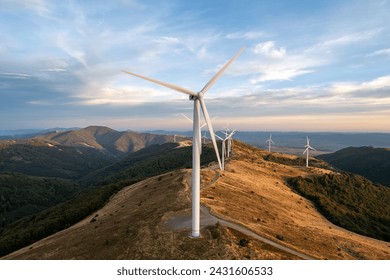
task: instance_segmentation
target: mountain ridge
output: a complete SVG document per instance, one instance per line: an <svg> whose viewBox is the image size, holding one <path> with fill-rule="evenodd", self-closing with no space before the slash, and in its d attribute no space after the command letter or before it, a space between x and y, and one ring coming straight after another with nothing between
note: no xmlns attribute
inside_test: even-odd
<svg viewBox="0 0 390 280"><path fill-rule="evenodd" d="M359 174L369 179L374 182L382 184L390 187L390 149L386 148L375 148L371 146L364 146L362 147L348 147L330 154L317 155L317 158L324 160L335 167L348 172Z"/></svg>
<svg viewBox="0 0 390 280"><path fill-rule="evenodd" d="M44 140L49 142L74 147L86 147L93 148L113 157L124 157L125 155L139 150L150 145L161 144L168 142L173 142L174 135L164 135L145 133L140 133L132 131L119 131L103 126L89 126L83 129L60 132L55 131L44 135L34 137L34 139Z"/></svg>

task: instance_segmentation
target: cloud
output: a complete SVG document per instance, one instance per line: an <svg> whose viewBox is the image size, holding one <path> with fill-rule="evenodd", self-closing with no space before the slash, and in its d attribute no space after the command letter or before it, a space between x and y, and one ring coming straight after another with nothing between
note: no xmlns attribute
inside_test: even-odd
<svg viewBox="0 0 390 280"><path fill-rule="evenodd" d="M337 95L340 99L344 100L348 100L350 104L354 104L358 103L363 105L390 106L390 75L389 75L376 78L370 81L360 82L344 82L334 83L329 90L330 93Z"/></svg>
<svg viewBox="0 0 390 280"><path fill-rule="evenodd" d="M3 7L10 9L23 9L30 10L39 15L40 16L45 17L49 16L51 12L48 6L47 1L43 0L31 0L27 1L21 0L1 0L0 3Z"/></svg>
<svg viewBox="0 0 390 280"><path fill-rule="evenodd" d="M320 54L324 55L336 49L341 47L353 45L360 42L372 40L372 38L380 34L384 30L381 28L378 28L370 30L357 32L351 34L347 34L336 37L325 39L321 42L318 43L311 47L306 49L305 52L309 53L311 52Z"/></svg>
<svg viewBox="0 0 390 280"><path fill-rule="evenodd" d="M253 52L256 54L260 54L265 56L266 57L275 59L279 59L283 58L286 54L286 49L282 47L278 48L275 47L275 43L272 41L267 41L258 44L253 48Z"/></svg>
<svg viewBox="0 0 390 280"><path fill-rule="evenodd" d="M85 51L79 48L78 48L71 46L66 34L58 34L56 40L56 44L60 49L79 62L86 68L88 69L89 67L87 62L86 59Z"/></svg>
<svg viewBox="0 0 390 280"><path fill-rule="evenodd" d="M31 76L27 74L23 73L10 73L2 72L4 73L0 73L0 75L7 77L5 78L16 79L29 79Z"/></svg>
<svg viewBox="0 0 390 280"><path fill-rule="evenodd" d="M258 31L249 31L247 32L240 32L230 33L226 35L226 38L229 39L245 39L250 40L259 39L267 36L268 35L264 32Z"/></svg>
<svg viewBox="0 0 390 280"><path fill-rule="evenodd" d="M340 53L339 49L352 46L365 41L370 41L376 36L382 32L381 28L347 34L326 39L308 46L299 47L294 49L290 48L288 53L285 47L279 47L275 41L266 41L258 43L252 47L253 56L250 56L249 61L244 62L247 68L245 72L243 65L239 71L243 74L251 74L250 83L255 84L271 81L290 81L299 76L321 71L323 67L331 65L345 59ZM386 54L388 49L380 51L380 54Z"/></svg>
<svg viewBox="0 0 390 280"><path fill-rule="evenodd" d="M390 56L390 48L386 48L388 49L383 49L375 51L367 55L368 57L379 56Z"/></svg>
<svg viewBox="0 0 390 280"><path fill-rule="evenodd" d="M290 81L294 78L298 76L314 72L316 67L323 66L326 62L320 57L316 57L311 55L293 54L287 54L281 59L267 59L255 57L249 62L244 62L247 67L247 73L251 73L256 75L256 77L252 77L250 81L253 85L261 82L272 81Z"/></svg>

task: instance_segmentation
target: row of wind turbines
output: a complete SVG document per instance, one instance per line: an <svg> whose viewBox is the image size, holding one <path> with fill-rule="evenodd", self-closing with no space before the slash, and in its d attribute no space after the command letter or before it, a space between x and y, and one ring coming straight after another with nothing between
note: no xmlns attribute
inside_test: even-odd
<svg viewBox="0 0 390 280"><path fill-rule="evenodd" d="M304 145L305 149L303 153L304 155L306 152L306 167L309 167L309 154L310 150L315 150L313 151L317 150L310 146L310 139L307 137L306 136L307 142L305 146ZM270 138L264 142L267 142L268 144L268 152L272 152L271 150L272 144L275 144L273 140L272 139L272 134L270 134Z"/></svg>
<svg viewBox="0 0 390 280"><path fill-rule="evenodd" d="M148 81L184 94L189 95L189 100L193 102L193 117L192 121L193 129L192 160L192 231L191 233L192 237L196 238L200 236L200 168L201 144L202 139L201 134L201 127L200 122L201 110L211 138L220 170L223 171L225 166L225 157L229 157L233 144L232 137L235 133L235 129L231 132L225 131L225 137L223 138L214 133L212 124L204 99L205 93L213 86L226 70L239 56L243 52L244 48L241 48L209 81L200 91L196 92L183 87L148 77L128 71L122 71L125 73ZM306 146L305 144L306 161L306 165L308 168L309 152L311 150L315 150L310 145L308 137ZM222 141L222 148L221 157L220 157L216 141L216 137ZM270 139L267 140L269 146L269 150L271 153L271 147L274 143L272 139L272 135L270 135Z"/></svg>

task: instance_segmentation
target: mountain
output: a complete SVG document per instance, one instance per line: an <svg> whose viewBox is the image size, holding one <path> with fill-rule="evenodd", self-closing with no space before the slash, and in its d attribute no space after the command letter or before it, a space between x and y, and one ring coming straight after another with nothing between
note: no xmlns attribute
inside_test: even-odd
<svg viewBox="0 0 390 280"><path fill-rule="evenodd" d="M137 182L132 182L131 177L124 179L125 174L136 174L126 171L126 165L107 168L107 185L95 189L72 206L68 203L47 210L40 215L23 219L2 230L0 244L11 247L16 235L20 239L35 231L48 231L55 221L60 225L71 224L67 217L75 216L80 209L91 210L80 222L5 256L4 259L313 259L390 259L389 231L390 220L389 211L390 190L375 184L357 175L336 171L329 165L317 159L312 167L306 168L301 157L267 152L239 142L234 141L234 156L227 161L225 171L220 172L214 163L204 165L201 174L202 231L200 239L189 238L191 219L191 170L181 168L186 166L186 161L177 161L182 167L169 166L176 154L190 148L169 148L173 155L164 161L165 157L158 157L163 152L150 153L145 150L143 163L150 162L142 167L145 178L137 178ZM89 203L97 200L99 194L100 206L92 207ZM355 233L350 230L386 240L382 241ZM142 161L133 161L135 171ZM150 175L160 168L163 173L156 175ZM145 169L151 165L150 174ZM168 169L162 169L167 163ZM114 174L121 174L117 179Z"/></svg>
<svg viewBox="0 0 390 280"><path fill-rule="evenodd" d="M349 147L330 154L320 155L317 157L342 170L354 173L359 174L375 182L388 186L390 186L390 149L382 148L375 148L367 146L363 147Z"/></svg>
<svg viewBox="0 0 390 280"><path fill-rule="evenodd" d="M132 131L126 131L120 132L107 127L99 126L89 126L87 128L62 132L52 132L42 136L34 137L37 139L70 147L84 148L86 147L95 149L107 155L114 157L123 157L130 153L137 151L147 146L169 142L173 142L173 135L164 135L145 133L140 133ZM182 139L181 137L178 141Z"/></svg>

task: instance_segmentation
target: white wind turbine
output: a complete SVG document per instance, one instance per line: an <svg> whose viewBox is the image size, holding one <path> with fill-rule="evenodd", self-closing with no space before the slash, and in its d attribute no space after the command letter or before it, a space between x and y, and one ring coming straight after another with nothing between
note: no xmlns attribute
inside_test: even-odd
<svg viewBox="0 0 390 280"><path fill-rule="evenodd" d="M204 95L216 82L233 61L242 53L243 49L241 48L212 78L198 93L179 86L154 79L127 71L123 71L123 72L177 91L189 95L189 100L194 101L193 118L193 134L192 157L192 237L200 237L200 149L201 145L200 122L200 108L202 109L203 115L207 125L216 154L220 168L222 168L214 133L207 108L204 101Z"/></svg>
<svg viewBox="0 0 390 280"><path fill-rule="evenodd" d="M207 136L206 137L207 133L205 130L203 137L202 136L203 142L204 146L206 144Z"/></svg>
<svg viewBox="0 0 390 280"><path fill-rule="evenodd" d="M232 135L233 136L235 132L235 130L233 130L234 132L228 139L227 146L227 157L230 157L230 155L232 148L233 139ZM230 131L229 130L229 124L227 123L226 122L225 131L222 130L222 131L225 135L225 137L228 137Z"/></svg>
<svg viewBox="0 0 390 280"><path fill-rule="evenodd" d="M192 118L191 120L189 117L182 113L179 114L184 117L186 119L192 124L193 124ZM200 132L198 133L202 134L201 133L202 128L206 126L207 125L206 122L204 123L200 126ZM206 132L205 131L203 138L202 136L203 140L203 144L206 144ZM210 120L212 121L216 119L218 117L214 117ZM202 153L202 146L200 146L200 153ZM201 142L200 145L202 144Z"/></svg>
<svg viewBox="0 0 390 280"><path fill-rule="evenodd" d="M264 142L268 142L268 151L271 152L271 148L272 144L275 144L273 140L272 139L272 134L270 134L270 138Z"/></svg>
<svg viewBox="0 0 390 280"><path fill-rule="evenodd" d="M227 139L229 144L229 141L235 132L236 131L232 131L229 135L225 136L225 139L222 138L216 134L214 135L221 140L222 140L222 147L221 151L222 157L222 171L224 170L225 164L225 157L227 154L227 148L225 143Z"/></svg>
<svg viewBox="0 0 390 280"><path fill-rule="evenodd" d="M303 153L304 155L306 152L306 167L310 166L309 165L309 150L315 150L314 148L310 146L310 141L308 137L307 138L307 144L303 147L307 147L306 148Z"/></svg>

